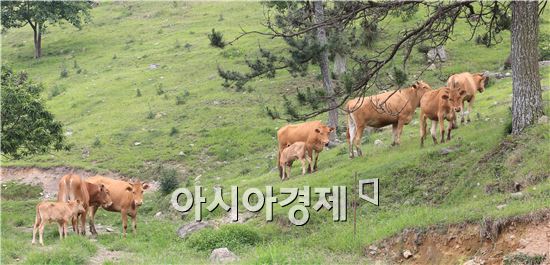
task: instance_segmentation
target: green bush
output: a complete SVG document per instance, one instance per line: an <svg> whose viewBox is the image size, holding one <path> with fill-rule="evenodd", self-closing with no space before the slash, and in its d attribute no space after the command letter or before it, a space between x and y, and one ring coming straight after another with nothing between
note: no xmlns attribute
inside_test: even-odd
<svg viewBox="0 0 550 265"><path fill-rule="evenodd" d="M223 39L223 34L220 32L214 30L216 29L212 29L212 33L208 34L208 37L210 41L211 46L217 47L220 48L224 48L226 44L224 40Z"/></svg>
<svg viewBox="0 0 550 265"><path fill-rule="evenodd" d="M177 176L177 171L174 169L162 169L160 173L161 173L160 182L160 187L163 194L168 194L175 190L179 186L179 182Z"/></svg>
<svg viewBox="0 0 550 265"><path fill-rule="evenodd" d="M193 248L200 251L210 251L216 248L226 247L231 250L238 249L245 246L252 246L260 242L260 236L256 229L246 225L240 224L228 224L216 230L214 229L205 229L191 235L188 240L188 245Z"/></svg>

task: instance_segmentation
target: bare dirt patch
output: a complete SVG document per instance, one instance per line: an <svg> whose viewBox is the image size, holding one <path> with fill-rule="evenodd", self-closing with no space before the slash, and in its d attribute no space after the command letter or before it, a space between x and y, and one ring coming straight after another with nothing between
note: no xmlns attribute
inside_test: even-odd
<svg viewBox="0 0 550 265"><path fill-rule="evenodd" d="M433 227L425 229L407 229L398 235L380 242L377 247L373 246L367 247L365 251L367 256L379 262L391 264L397 263L412 264L482 264L486 265L495 264L502 264L513 256L520 255L543 258L542 264L550 265L550 209L528 215L494 220L486 220L480 224L467 223Z"/></svg>
<svg viewBox="0 0 550 265"><path fill-rule="evenodd" d="M73 173L85 178L96 175L98 173L81 169L77 169L70 167L62 167L41 168L35 167L0 167L0 183L12 181L33 185L37 185L43 187L43 197L46 199L54 199L57 194L59 180L66 174ZM116 173L108 172L100 175L117 179L122 179L126 177ZM153 191L157 190L158 186L156 182L151 183L151 188L147 191Z"/></svg>
<svg viewBox="0 0 550 265"><path fill-rule="evenodd" d="M127 253L122 251L111 251L100 245L98 245L98 249L96 254L94 255L96 256L91 257L87 264L90 265L99 265L103 264L107 262L115 263L119 261L124 258Z"/></svg>

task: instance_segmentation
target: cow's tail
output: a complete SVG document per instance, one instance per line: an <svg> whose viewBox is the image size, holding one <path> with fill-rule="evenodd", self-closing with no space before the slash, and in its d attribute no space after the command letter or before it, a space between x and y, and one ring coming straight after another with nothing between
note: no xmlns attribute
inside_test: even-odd
<svg viewBox="0 0 550 265"><path fill-rule="evenodd" d="M69 199L69 195L68 193L70 189L70 186L68 182L66 177L63 177L59 184L58 191L58 201L63 202L67 202Z"/></svg>

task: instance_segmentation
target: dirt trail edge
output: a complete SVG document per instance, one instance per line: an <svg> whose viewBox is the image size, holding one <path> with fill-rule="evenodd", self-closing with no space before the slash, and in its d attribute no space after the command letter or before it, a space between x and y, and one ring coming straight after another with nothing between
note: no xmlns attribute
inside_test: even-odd
<svg viewBox="0 0 550 265"><path fill-rule="evenodd" d="M388 264L400 263L409 264L465 264L472 265L481 264L485 265L496 264L543 264L550 265L550 208L538 212L525 215L496 219L487 219L478 223L467 223L435 226L424 229L406 229L400 234L384 240L375 245L365 247L366 255L379 263ZM533 263L525 260L537 261Z"/></svg>

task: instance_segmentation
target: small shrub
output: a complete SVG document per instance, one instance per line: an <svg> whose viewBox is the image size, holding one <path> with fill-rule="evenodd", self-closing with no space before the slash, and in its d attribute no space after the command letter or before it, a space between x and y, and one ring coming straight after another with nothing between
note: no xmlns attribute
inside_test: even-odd
<svg viewBox="0 0 550 265"><path fill-rule="evenodd" d="M100 147L102 144L100 138L96 136L94 142L92 144L93 147Z"/></svg>
<svg viewBox="0 0 550 265"><path fill-rule="evenodd" d="M261 239L257 230L247 225L239 224L231 224L220 227L218 230L210 229L205 229L191 235L188 240L188 245L193 248L200 251L210 251L215 248L226 247L232 250L245 246L252 246L258 243Z"/></svg>
<svg viewBox="0 0 550 265"><path fill-rule="evenodd" d="M177 49L181 48L181 44L180 44L179 40L176 40L175 47Z"/></svg>
<svg viewBox="0 0 550 265"><path fill-rule="evenodd" d="M221 32L215 31L214 27L211 34L208 34L208 37L210 41L210 45L216 47L220 48L224 48L226 44L223 39L223 35Z"/></svg>
<svg viewBox="0 0 550 265"><path fill-rule="evenodd" d="M430 51L431 47L430 46L423 43L422 43L417 46L417 50L419 53L426 54Z"/></svg>
<svg viewBox="0 0 550 265"><path fill-rule="evenodd" d="M224 19L224 18L223 14L220 14L218 20L219 21L223 21Z"/></svg>
<svg viewBox="0 0 550 265"><path fill-rule="evenodd" d="M476 38L476 43L480 45L485 45L486 47L490 47L491 45L491 40L488 33L486 33L482 35L478 35Z"/></svg>
<svg viewBox="0 0 550 265"><path fill-rule="evenodd" d="M154 119L155 115L152 110L148 110L150 111L148 112L146 118L149 119Z"/></svg>
<svg viewBox="0 0 550 265"><path fill-rule="evenodd" d="M63 86L59 85L55 85L50 91L49 96L48 94L48 99L54 98L55 97L61 94L66 91L66 88Z"/></svg>
<svg viewBox="0 0 550 265"><path fill-rule="evenodd" d="M62 65L61 68L60 77L63 78L67 78L69 74L67 67L64 65Z"/></svg>
<svg viewBox="0 0 550 265"><path fill-rule="evenodd" d="M176 127L172 127L170 132L170 136L173 136L179 133L179 131Z"/></svg>
<svg viewBox="0 0 550 265"><path fill-rule="evenodd" d="M112 58L113 60L117 59L117 55L115 53Z"/></svg>
<svg viewBox="0 0 550 265"><path fill-rule="evenodd" d="M177 95L176 98L176 105L181 105L185 104L185 96L183 95Z"/></svg>
<svg viewBox="0 0 550 265"><path fill-rule="evenodd" d="M179 182L177 176L177 171L174 169L162 169L161 171L160 184L161 192L166 195L170 193L175 190L179 186Z"/></svg>
<svg viewBox="0 0 550 265"><path fill-rule="evenodd" d="M141 97L142 95L141 91L138 87L138 89L136 89L136 97Z"/></svg>
<svg viewBox="0 0 550 265"><path fill-rule="evenodd" d="M191 51L190 50L192 46L191 44L187 43L184 45L184 47L187 51Z"/></svg>
<svg viewBox="0 0 550 265"><path fill-rule="evenodd" d="M162 84L158 84L157 89L157 95L161 95L165 93L164 89L163 91L163 86Z"/></svg>
<svg viewBox="0 0 550 265"><path fill-rule="evenodd" d="M74 60L73 64L73 68L75 69L79 69L79 64L78 66L77 60Z"/></svg>

